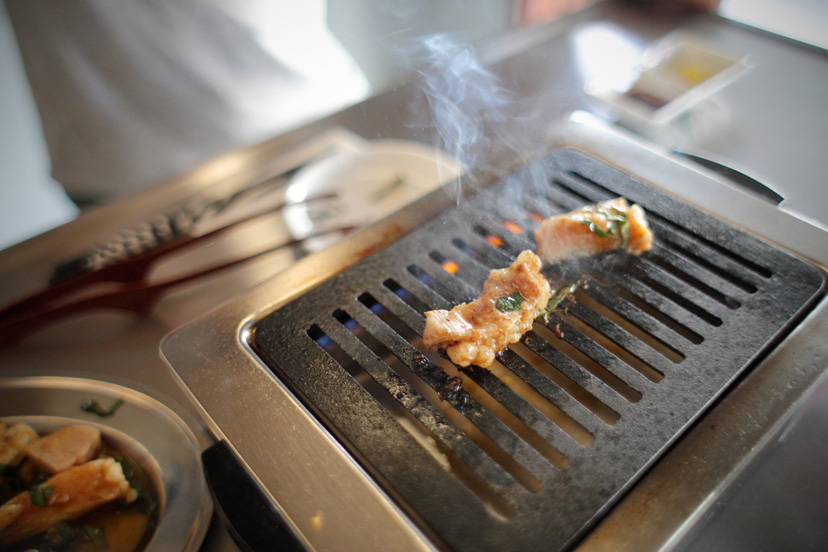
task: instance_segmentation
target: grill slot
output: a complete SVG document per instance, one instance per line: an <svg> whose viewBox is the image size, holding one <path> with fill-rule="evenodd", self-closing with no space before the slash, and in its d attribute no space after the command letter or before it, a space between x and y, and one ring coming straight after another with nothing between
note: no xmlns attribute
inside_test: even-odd
<svg viewBox="0 0 828 552"><path fill-rule="evenodd" d="M470 276L472 271L468 263L460 264L453 260L448 259L438 252L431 251L429 255L429 260L436 265L433 269L429 270L429 272L435 280L439 282L448 293L447 298L454 302L460 298L464 301L472 300L475 296L475 289L472 284L467 283L464 279Z"/></svg>
<svg viewBox="0 0 828 552"><path fill-rule="evenodd" d="M457 282L458 289L461 289L460 293L472 299L476 294L476 290L480 289L488 274L488 270L481 266L479 262L459 252L448 257L444 255L439 251L433 251L428 255L433 261L439 263L445 272L454 277L449 279Z"/></svg>
<svg viewBox="0 0 828 552"><path fill-rule="evenodd" d="M428 292L432 299L430 303L435 305L439 304L446 305L450 303L444 298L453 295L441 285L440 281L436 280L430 273L424 270L417 265L410 265L407 269L409 273L415 277L417 282L428 289ZM434 307L437 308L444 308L442 307Z"/></svg>
<svg viewBox="0 0 828 552"><path fill-rule="evenodd" d="M516 257L522 250L535 245L525 238L518 234L498 228L492 224L478 226L485 232L487 236L495 236L499 241L499 245L495 246L504 252L509 256L510 260ZM487 239L487 242L494 246L492 242Z"/></svg>
<svg viewBox="0 0 828 552"><path fill-rule="evenodd" d="M537 324L532 334L528 334L523 338L524 342L539 338L567 356L581 368L587 371L623 398L630 402L636 402L641 399L641 394L620 378L607 366L598 361L594 357L602 355L589 346L585 348L592 349L591 354L586 352L580 347L573 343L573 340L577 342L577 337L573 335L575 332L569 328L564 329L563 337L557 337L556 332L541 324ZM552 317L552 326L561 326L565 324L556 317ZM585 343L581 343L582 348Z"/></svg>
<svg viewBox="0 0 828 552"><path fill-rule="evenodd" d="M474 236L474 239L469 240L470 244L458 238L453 239L451 242L454 247L463 254L473 259L485 267L486 272L493 269L502 268L512 262L512 259L502 251L483 239L479 239L479 236Z"/></svg>
<svg viewBox="0 0 828 552"><path fill-rule="evenodd" d="M452 550L496 550L557 549L571 545L728 385L775 341L823 288L819 270L758 239L576 151L561 151L452 209L257 322L252 346L275 374L283 379L400 506ZM576 302L527 333L521 342L500 353L491 370L458 368L437 353L422 348L423 312L475 299L490 269L506 267L522 249L534 248L533 231L544 217L620 195L645 207L656 234L656 248L638 259L617 253L549 267L549 276L560 287L587 277L587 283L574 294Z"/></svg>
<svg viewBox="0 0 828 552"><path fill-rule="evenodd" d="M645 343L631 338L634 334L623 331L619 326L583 305L586 295L579 293L576 297L576 303L569 308L567 313L560 315L563 320L616 356L635 369L651 381L656 383L664 379L664 372L655 366L663 360L653 355L654 350L642 346L652 339L652 336L644 335ZM668 356L666 359L681 363L682 357L674 357Z"/></svg>
<svg viewBox="0 0 828 552"><path fill-rule="evenodd" d="M451 472L495 512L507 518L515 514L514 509L485 481L503 478L500 469L492 461L481 458L479 450L461 432L424 404L424 399L411 388L406 381L389 369L382 369L371 363L366 371L362 370L363 365L354 359L317 326L312 326L308 333L334 360L354 377L383 407L394 415L400 425L440 464L447 465ZM348 341L347 333L332 330L344 341ZM468 466L476 466L488 477L482 477ZM451 448L445 443L453 443Z"/></svg>
<svg viewBox="0 0 828 552"><path fill-rule="evenodd" d="M696 320L684 315L684 311L673 307L665 298L650 291L642 285L634 281L609 278L603 271L595 269L585 264L585 271L594 281L603 284L602 286L593 286L595 296L600 297L605 304L618 303L610 298L615 297L657 321L657 324L671 330L691 343L698 345L705 341L701 334L704 330Z"/></svg>
<svg viewBox="0 0 828 552"><path fill-rule="evenodd" d="M656 318L662 323L670 327L694 343L701 343L705 334L709 332L709 328L721 326L721 319L681 295L680 291L688 292L687 287L677 282L671 287L642 274L637 268L638 259L627 259L623 261L626 266L620 267L612 261L612 256L619 256L624 254L612 254L597 262L589 261L581 263L584 272L594 281Z"/></svg>
<svg viewBox="0 0 828 552"><path fill-rule="evenodd" d="M694 270L694 266L672 251L666 249L660 245L656 245L653 252L649 257L650 262L683 281L729 309L738 309L742 303L737 299L741 294L737 289L731 288L727 281L718 281L715 285L726 288L726 292L715 288L701 280L701 278L709 278L716 276L712 273L702 274L698 270Z"/></svg>
<svg viewBox="0 0 828 552"><path fill-rule="evenodd" d="M582 402L604 421L609 424L613 424L617 421L619 414L628 403L626 399L608 386L601 380L570 357L543 339L534 330L526 333L520 343L512 348L525 358L519 345L523 345L545 362L545 365L531 362L532 366L539 367L542 372L552 379L555 373L559 373L589 394ZM601 404L595 404L588 396L595 397Z"/></svg>
<svg viewBox="0 0 828 552"><path fill-rule="evenodd" d="M692 287L662 271L652 264L639 262L634 259L629 265L629 270L624 274L631 277L705 322L711 326L718 327L722 325L722 319L714 313L718 310L718 304L712 303L707 297L700 294Z"/></svg>
<svg viewBox="0 0 828 552"><path fill-rule="evenodd" d="M610 400L601 401L600 396L607 393L602 389L598 389L598 393L589 391L596 386L596 379L592 377L588 378L580 377L578 370L572 367L573 362L562 354L557 365L539 352L527 347L522 342L514 345L500 356L500 361L511 371L516 374L522 374L522 379L539 390L547 387L533 382L531 371L535 371L550 382L555 384L605 423L610 425L615 423L619 417L618 413L605 403ZM564 371L558 368L564 366ZM570 376L575 372L575 377Z"/></svg>
<svg viewBox="0 0 828 552"><path fill-rule="evenodd" d="M752 274L740 273L737 265L728 258L719 254L716 250L706 247L701 243L695 243L691 240L677 234L670 234L655 223L652 227L658 241L671 249L677 256L684 257L690 262L727 281L749 294L755 294L761 284Z"/></svg>
<svg viewBox="0 0 828 552"><path fill-rule="evenodd" d="M685 236L709 249L718 253L729 260L734 262L742 267L763 278L769 278L773 276L773 272L769 269L753 262L745 258L752 253L748 251L742 254L738 253L719 244L712 242L708 239L696 233L689 233L688 230L683 228L672 221L656 214L654 218L658 225L668 228L670 233L679 236ZM722 237L726 240L726 235Z"/></svg>
<svg viewBox="0 0 828 552"><path fill-rule="evenodd" d="M631 355L620 347L581 322L574 316L567 315L551 317L551 324L556 328L553 333L559 333L566 340L590 356L596 362L616 373L638 389L646 385L640 378L648 376L649 382L656 383L663 379L663 374ZM640 399L641 393L637 391L637 397L634 402ZM555 344L553 340L547 339L550 343ZM582 331L579 326L587 331Z"/></svg>

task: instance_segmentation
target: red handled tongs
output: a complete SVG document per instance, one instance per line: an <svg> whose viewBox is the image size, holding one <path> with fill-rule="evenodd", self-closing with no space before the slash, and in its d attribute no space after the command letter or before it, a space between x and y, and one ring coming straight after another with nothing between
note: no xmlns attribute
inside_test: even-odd
<svg viewBox="0 0 828 552"><path fill-rule="evenodd" d="M190 282L234 267L278 250L297 246L308 240L328 234L352 231L353 227L337 228L299 239L292 239L254 254L228 261L224 261L166 281L151 284L148 280L150 271L157 262L173 253L214 239L236 226L282 210L289 204L282 202L277 205L255 212L200 235L194 235L188 231L174 234L135 254L114 258L101 255L102 248L73 262L76 270L72 274L52 283L49 287L11 304L0 310L0 346L16 343L30 332L66 317L90 310L103 309L114 309L140 314L148 314L165 292ZM72 300L72 297L94 284L107 282L122 285L113 290ZM306 199L305 202L328 200L337 196L330 194ZM191 222L197 220L197 216L190 215Z"/></svg>

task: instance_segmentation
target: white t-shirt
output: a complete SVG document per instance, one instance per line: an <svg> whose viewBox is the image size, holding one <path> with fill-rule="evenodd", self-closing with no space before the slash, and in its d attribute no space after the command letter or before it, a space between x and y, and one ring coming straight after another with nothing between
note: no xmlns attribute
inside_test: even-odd
<svg viewBox="0 0 828 552"><path fill-rule="evenodd" d="M370 88L358 67L331 34L325 22L326 0L7 0L8 8L41 117L52 164L52 175L74 198L108 200L129 195L188 170L217 153L258 142L366 97Z"/></svg>

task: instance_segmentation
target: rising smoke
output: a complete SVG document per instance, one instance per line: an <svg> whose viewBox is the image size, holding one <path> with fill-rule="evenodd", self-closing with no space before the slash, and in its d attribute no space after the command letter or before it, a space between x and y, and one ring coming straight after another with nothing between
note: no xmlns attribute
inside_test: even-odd
<svg viewBox="0 0 828 552"><path fill-rule="evenodd" d="M504 178L505 166L497 166L505 157L511 159L513 165L522 166L528 162L533 148L529 147L527 135L520 132L528 126L523 124L531 115L520 111L514 94L504 87L498 77L484 66L471 45L458 40L447 34L434 34L416 39L408 49L409 60L420 77L422 92L428 107L428 125L434 130L433 145L447 152L467 170L466 179L473 178L475 174L492 173ZM518 177L506 179L513 180L516 193L528 194L545 183L548 172L542 165L534 164L526 167ZM460 180L456 188L456 201L460 201ZM522 202L514 202L515 208Z"/></svg>
<svg viewBox="0 0 828 552"><path fill-rule="evenodd" d="M420 52L415 52L414 59L423 58L416 71L422 76L422 86L430 109L433 125L439 140L439 145L467 168L479 166L487 141L486 131L504 122L509 116L509 94L501 86L497 77L483 67L471 46L457 42L444 33L422 38L419 42Z"/></svg>

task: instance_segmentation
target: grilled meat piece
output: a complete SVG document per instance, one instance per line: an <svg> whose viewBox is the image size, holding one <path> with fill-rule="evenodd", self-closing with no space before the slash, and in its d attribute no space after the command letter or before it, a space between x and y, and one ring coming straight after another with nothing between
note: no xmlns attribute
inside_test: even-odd
<svg viewBox="0 0 828 552"><path fill-rule="evenodd" d="M457 305L449 311L437 310L425 312L426 322L423 338L425 346L434 349L444 349L453 362L461 366L477 365L484 368L491 365L497 352L520 339L521 335L531 328L533 321L547 304L551 296L550 284L540 273L541 259L529 250L521 252L511 267L491 271L479 298L470 303Z"/></svg>
<svg viewBox="0 0 828 552"><path fill-rule="evenodd" d="M42 532L61 521L78 518L100 506L118 499L123 499L130 503L137 495L125 478L121 465L112 458L102 458L77 466L53 476L34 489L22 492L0 507L0 547L4 547Z"/></svg>
<svg viewBox="0 0 828 552"><path fill-rule="evenodd" d="M638 205L630 206L624 197L614 199L583 207L566 214L552 217L544 220L535 232L535 239L538 245L538 253L545 263L555 263L574 256L587 256L610 250L622 249L631 254L638 255L652 248L653 236L646 219L643 209Z"/></svg>
<svg viewBox="0 0 828 552"><path fill-rule="evenodd" d="M98 429L88 426L69 426L40 438L28 445L26 452L28 458L36 469L51 475L64 471L92 459L101 446L101 435Z"/></svg>
<svg viewBox="0 0 828 552"><path fill-rule="evenodd" d="M15 467L19 465L25 455L25 449L30 443L38 438L36 431L27 424L21 423L10 425L4 423L0 423L0 466L10 466Z"/></svg>

